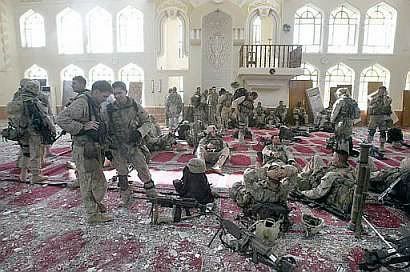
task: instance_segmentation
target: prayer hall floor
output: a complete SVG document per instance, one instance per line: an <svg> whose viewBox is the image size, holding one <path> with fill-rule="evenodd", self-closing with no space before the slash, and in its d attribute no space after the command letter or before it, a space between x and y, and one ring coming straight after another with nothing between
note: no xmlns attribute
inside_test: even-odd
<svg viewBox="0 0 410 272"><path fill-rule="evenodd" d="M207 245L218 228L217 220L210 216L195 218L175 224L150 225L149 216L150 205L140 198L127 210L121 209L117 190L108 190L105 201L108 211L114 218L114 222L90 227L85 220L79 191L57 186L28 185L16 182L17 173L15 162L18 146L11 142L1 142L0 149L0 271L270 271L266 265L252 263L249 259L223 247L217 238L209 249ZM343 221L323 210L309 207L298 202L290 202L292 226L288 232L278 239L273 249L277 255L293 255L297 262L297 271L358 271L358 264L363 256L363 248L382 247L382 243L368 227L362 240L357 239L347 227L349 222ZM272 130L254 130L255 139L241 146L229 135L224 137L232 149L232 155L225 167L225 176L209 174L209 179L216 191L225 197L231 184L242 179L242 173L248 167L257 165L256 153L262 146L257 142L258 137L268 137ZM170 191L172 180L182 177L181 169L192 156L192 150L180 142L174 150L153 154L150 169L160 191ZM399 210L374 203L368 203L365 211L366 217L383 235L395 238L409 230L409 217ZM65 168L65 163L71 159L69 136L65 136L52 147L57 156L48 159L44 171L54 181L73 179L73 173ZM300 166L304 165L312 154L318 154L330 160L331 154L325 147L324 141L328 134L317 132L299 142L290 145ZM310 213L325 220L325 225L320 233L311 238L305 238L301 221L301 213ZM401 159L410 155L409 149L393 149L389 144L386 149L387 160L374 162L378 168L398 166ZM220 198L218 202L219 209L224 217L232 219L241 211L229 198ZM365 136L366 129L355 128L355 145ZM108 180L115 175L115 171L105 171ZM138 178L134 170L129 178L138 183ZM169 216L169 210L163 209L162 213ZM111 188L117 185L111 181ZM409 139L409 133L405 132L406 138ZM355 164L354 158L350 163Z"/></svg>

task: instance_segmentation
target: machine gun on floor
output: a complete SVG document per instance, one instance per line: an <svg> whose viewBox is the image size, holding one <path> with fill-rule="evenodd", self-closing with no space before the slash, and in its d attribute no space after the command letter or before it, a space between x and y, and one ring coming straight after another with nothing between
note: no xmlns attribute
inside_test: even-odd
<svg viewBox="0 0 410 272"><path fill-rule="evenodd" d="M164 196L160 196L153 198L146 198L148 202L152 204L150 213L151 219L152 224L159 224L159 207L172 208L172 216L173 222L179 222L184 219L182 216L182 209L184 209L188 218L192 217L189 210L193 208L201 210L199 215L202 215L206 213L206 205L200 203L196 200L192 198L182 198L177 196L172 195L168 195Z"/></svg>
<svg viewBox="0 0 410 272"><path fill-rule="evenodd" d="M220 224L219 230L217 231L208 245L209 248L218 234L222 244L227 247L239 253L252 258L253 263L263 263L275 269L280 272L288 272L293 271L296 265L296 260L292 257L278 257L272 253L272 247L267 245L264 240L254 234L245 228L241 227L230 220L223 218L215 213L212 213L217 217ZM223 237L229 234L235 238L235 240L225 241Z"/></svg>

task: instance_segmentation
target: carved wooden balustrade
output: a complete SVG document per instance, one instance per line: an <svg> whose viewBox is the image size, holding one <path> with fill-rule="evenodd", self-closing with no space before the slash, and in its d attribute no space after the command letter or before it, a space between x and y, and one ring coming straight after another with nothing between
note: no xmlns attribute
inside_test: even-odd
<svg viewBox="0 0 410 272"><path fill-rule="evenodd" d="M297 68L301 67L302 51L302 46L298 45L242 45L240 51L240 59L239 66L242 68Z"/></svg>

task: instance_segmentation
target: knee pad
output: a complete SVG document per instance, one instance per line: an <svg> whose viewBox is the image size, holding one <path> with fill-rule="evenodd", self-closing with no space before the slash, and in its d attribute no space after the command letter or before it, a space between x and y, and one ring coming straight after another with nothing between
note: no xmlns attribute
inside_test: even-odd
<svg viewBox="0 0 410 272"><path fill-rule="evenodd" d="M385 143L386 141L386 131L380 131L380 141L381 143Z"/></svg>
<svg viewBox="0 0 410 272"><path fill-rule="evenodd" d="M373 137L375 135L376 131L376 129L368 129L368 131L369 135Z"/></svg>

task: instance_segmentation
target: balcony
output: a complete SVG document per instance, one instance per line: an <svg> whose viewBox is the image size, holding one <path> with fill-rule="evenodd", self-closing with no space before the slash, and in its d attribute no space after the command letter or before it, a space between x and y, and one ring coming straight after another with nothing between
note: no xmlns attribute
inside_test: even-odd
<svg viewBox="0 0 410 272"><path fill-rule="evenodd" d="M302 52L302 46L298 45L242 45L240 51L240 58L239 67L242 68L298 68L301 66Z"/></svg>
<svg viewBox="0 0 410 272"><path fill-rule="evenodd" d="M302 50L302 46L298 45L242 45L239 54L240 59L239 61L238 80L241 81L246 88L254 90L258 92L260 99L268 105L277 105L280 100L287 102L289 99L289 80L294 77L303 74L303 69L301 68Z"/></svg>

